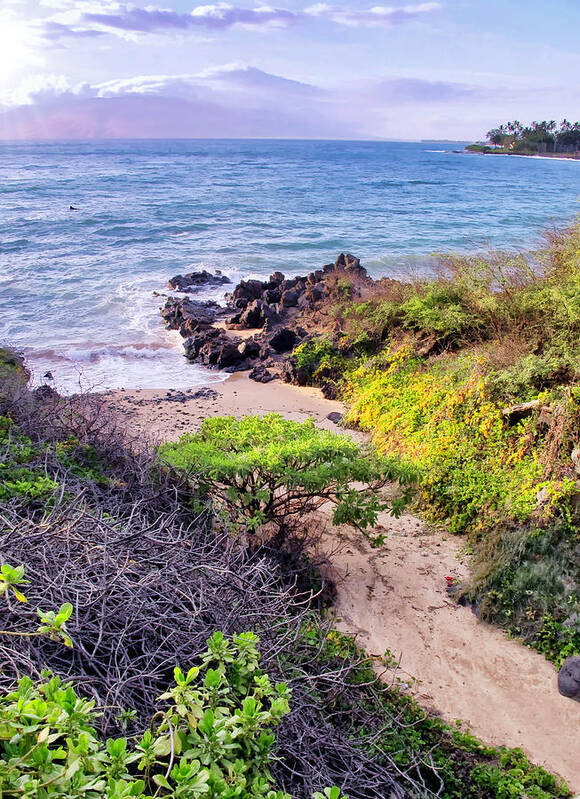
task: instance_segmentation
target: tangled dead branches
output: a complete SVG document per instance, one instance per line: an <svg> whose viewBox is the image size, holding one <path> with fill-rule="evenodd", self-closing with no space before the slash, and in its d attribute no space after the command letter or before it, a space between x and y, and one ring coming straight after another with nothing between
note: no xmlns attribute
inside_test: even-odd
<svg viewBox="0 0 580 799"><path fill-rule="evenodd" d="M286 681L292 689L292 712L278 731L278 757L274 770L278 784L298 799L306 799L326 785L338 784L351 799L366 799L440 795L445 787L427 753L409 751L387 754L379 750L380 733L403 723L385 714L381 686L375 680L360 685L358 657L329 657L322 652L325 631L301 576L280 565L280 549L269 544L251 550L211 524L211 520L193 515L181 485L158 469L152 455L128 450L126 434L111 419L100 416L89 398L90 415L83 428L83 409L51 397L50 413L41 398L27 397L10 411L22 429L36 441L54 441L70 436L94 447L108 474L103 486L79 475L46 451L44 469L59 485L58 493L43 505L12 499L0 506L0 561L26 565L28 604L2 603L2 628L28 631L36 625L36 608L51 609L70 601L75 609L67 628L75 644L72 650L43 637L0 638L0 688L7 689L24 673L39 679L44 668L74 682L81 693L95 698L103 713L98 723L104 735L116 734L124 723L130 733L144 728L157 708L156 699L172 681L174 665L188 668L205 648L205 640L218 629L230 634L252 629L259 636L263 667L273 679ZM306 629L316 628L315 642L304 633Z"/></svg>

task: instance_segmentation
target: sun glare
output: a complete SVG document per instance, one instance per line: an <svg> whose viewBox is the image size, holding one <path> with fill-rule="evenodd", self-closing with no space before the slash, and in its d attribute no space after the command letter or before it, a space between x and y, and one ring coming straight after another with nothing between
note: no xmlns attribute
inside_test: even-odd
<svg viewBox="0 0 580 799"><path fill-rule="evenodd" d="M0 13L0 83L7 85L15 75L40 60L36 33L29 24L16 18L10 12Z"/></svg>

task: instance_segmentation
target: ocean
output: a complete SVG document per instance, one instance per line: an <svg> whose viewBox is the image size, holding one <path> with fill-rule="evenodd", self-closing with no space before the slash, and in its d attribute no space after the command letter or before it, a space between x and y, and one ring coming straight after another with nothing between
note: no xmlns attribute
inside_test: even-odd
<svg viewBox="0 0 580 799"><path fill-rule="evenodd" d="M542 230L567 223L579 212L580 161L469 155L452 151L457 145L425 143L236 140L172 141L0 144L0 342L23 350L38 384L47 370L63 392L91 389L195 386L225 377L184 361L179 334L164 331L159 312L170 276L198 269L219 269L234 280L281 271L289 275L304 274L334 260L340 251L355 253L373 276L403 277L429 271L433 252L477 252L488 248L531 249L540 245ZM202 295L221 300L224 289Z"/></svg>

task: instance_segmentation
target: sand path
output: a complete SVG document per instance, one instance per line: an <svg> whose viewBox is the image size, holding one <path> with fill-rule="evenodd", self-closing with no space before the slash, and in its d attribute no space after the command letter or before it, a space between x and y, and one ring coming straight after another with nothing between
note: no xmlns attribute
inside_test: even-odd
<svg viewBox="0 0 580 799"><path fill-rule="evenodd" d="M580 705L557 694L555 670L542 656L510 639L498 630L478 621L469 609L455 605L446 594L445 576L466 576L469 564L460 557L461 539L448 538L428 529L420 519L407 515L396 521L386 514L380 520L389 533L384 547L375 550L356 532L344 530L327 534L334 572L339 577L336 616L339 629L357 635L357 639L370 654L382 654L388 649L400 662L403 677L414 678L411 690L423 706L436 710L447 721L459 719L469 724L473 733L487 743L520 746L532 760L562 775L576 791L580 792ZM142 391L112 393L111 401L126 416L128 424L157 439L177 439L183 431L195 429L205 416L223 413L238 415L279 411L298 421L313 416L324 428L338 430L327 418L328 413L342 410L340 403L325 400L316 389L296 389L276 382L265 385L254 384L242 375L235 375L224 383L210 386L215 393L195 398L195 388L188 392ZM342 542L336 552L337 534Z"/></svg>

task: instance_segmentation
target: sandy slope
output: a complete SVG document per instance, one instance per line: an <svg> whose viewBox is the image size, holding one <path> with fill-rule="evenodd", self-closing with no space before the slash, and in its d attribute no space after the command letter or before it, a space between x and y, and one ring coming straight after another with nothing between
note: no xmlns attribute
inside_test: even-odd
<svg viewBox="0 0 580 799"><path fill-rule="evenodd" d="M533 760L564 776L575 790L580 791L580 705L557 694L555 670L542 656L505 637L500 631L478 621L469 609L455 605L446 594L445 575L460 576L467 573L467 565L458 557L461 541L430 532L420 520L408 515L396 521L387 515L380 520L389 532L385 547L373 550L359 535L345 529L338 533L343 543L335 552L337 531L327 534L328 549L333 552L332 567L339 580L336 613L340 629L357 634L359 642L372 654L382 654L388 649L399 660L403 675L414 678L412 690L424 706L436 709L446 720L463 719L484 742L522 747ZM216 395L194 399L195 389L184 393L146 390L112 393L111 402L125 415L129 424L156 439L175 439L185 430L194 429L205 416L222 413L241 414L279 411L298 421L313 415L323 427L338 429L326 417L329 412L342 410L340 403L325 400L316 389L296 389L276 382L265 385L254 384L242 375L235 375L224 383L211 385Z"/></svg>

